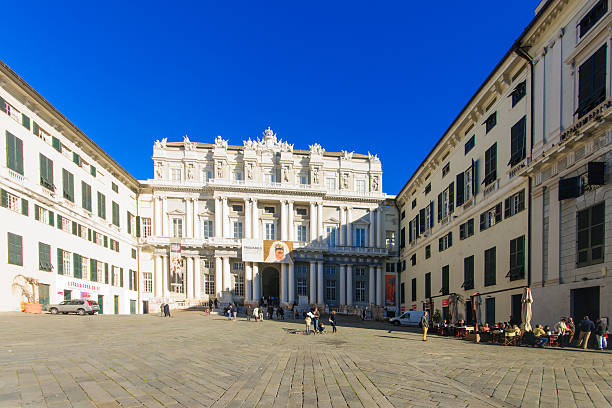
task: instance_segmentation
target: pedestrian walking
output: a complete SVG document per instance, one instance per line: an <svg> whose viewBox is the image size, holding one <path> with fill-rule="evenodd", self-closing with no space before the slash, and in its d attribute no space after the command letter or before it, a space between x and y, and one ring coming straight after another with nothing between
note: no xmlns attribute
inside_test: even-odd
<svg viewBox="0 0 612 408"><path fill-rule="evenodd" d="M227 308L227 312L228 320L232 320L232 315L233 309L232 311L232 306L230 303Z"/></svg>
<svg viewBox="0 0 612 408"><path fill-rule="evenodd" d="M306 328L306 334L309 335L311 330L311 326L312 318L315 316L310 312L308 312L305 318Z"/></svg>
<svg viewBox="0 0 612 408"><path fill-rule="evenodd" d="M165 304L163 301L160 305L160 317L164 317L165 315Z"/></svg>
<svg viewBox="0 0 612 408"><path fill-rule="evenodd" d="M427 333L429 326L428 317L428 313L429 312L425 311L424 314L421 319L420 326L422 327L423 331L423 341L427 341Z"/></svg>
<svg viewBox="0 0 612 408"><path fill-rule="evenodd" d="M258 322L259 314L259 308L257 305L253 310L253 316L255 320L255 322Z"/></svg>
<svg viewBox="0 0 612 408"><path fill-rule="evenodd" d="M332 311L330 316L329 321L332 326L332 333L336 333L337 332L336 323L336 310Z"/></svg>
<svg viewBox="0 0 612 408"><path fill-rule="evenodd" d="M214 306L216 310L218 307L218 301L216 297L214 300Z"/></svg>
<svg viewBox="0 0 612 408"><path fill-rule="evenodd" d="M263 307L260 307L259 310L259 321L262 322L263 322L264 318L264 314Z"/></svg>
<svg viewBox="0 0 612 408"><path fill-rule="evenodd" d="M580 330L579 341L578 347L582 347L583 349L587 349L589 338L591 333L595 328L594 324L589 318L589 316L584 316L583 320L581 321L579 326Z"/></svg>
<svg viewBox="0 0 612 408"><path fill-rule="evenodd" d="M166 303L164 306L164 315L167 317L171 317L169 304Z"/></svg>
<svg viewBox="0 0 612 408"><path fill-rule="evenodd" d="M246 309L246 313L247 321L250 321L251 320L251 316L252 312L250 305L247 305Z"/></svg>
<svg viewBox="0 0 612 408"><path fill-rule="evenodd" d="M313 314L314 316L314 332L316 333L318 332L318 328L320 313L318 309L318 307L315 307Z"/></svg>
<svg viewBox="0 0 612 408"><path fill-rule="evenodd" d="M278 309L279 320L284 320L284 311L283 307L278 306L280 307Z"/></svg>
<svg viewBox="0 0 612 408"><path fill-rule="evenodd" d="M608 349L607 340L607 318L598 318L595 332L596 334L597 346L599 350Z"/></svg>

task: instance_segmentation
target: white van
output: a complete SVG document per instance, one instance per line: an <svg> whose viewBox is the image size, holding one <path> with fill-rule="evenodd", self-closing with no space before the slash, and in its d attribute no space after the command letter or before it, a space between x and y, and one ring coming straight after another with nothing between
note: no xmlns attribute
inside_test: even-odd
<svg viewBox="0 0 612 408"><path fill-rule="evenodd" d="M422 317L425 313L425 311L410 310L404 313L397 317L392 318L388 321L393 324L397 326L401 325L412 326L418 326L420 322Z"/></svg>

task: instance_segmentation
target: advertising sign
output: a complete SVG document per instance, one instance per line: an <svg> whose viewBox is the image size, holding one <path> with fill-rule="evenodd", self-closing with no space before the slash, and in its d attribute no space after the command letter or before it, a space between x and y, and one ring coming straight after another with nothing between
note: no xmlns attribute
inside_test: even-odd
<svg viewBox="0 0 612 408"><path fill-rule="evenodd" d="M264 258L264 246L262 240L252 240L242 239L242 262L262 262Z"/></svg>
<svg viewBox="0 0 612 408"><path fill-rule="evenodd" d="M385 306L391 306L395 305L395 295L396 283L396 279L395 275L385 275Z"/></svg>
<svg viewBox="0 0 612 408"><path fill-rule="evenodd" d="M169 268L170 276L170 281L171 285L182 286L183 284L183 270L181 254L181 243L170 243L170 270Z"/></svg>
<svg viewBox="0 0 612 408"><path fill-rule="evenodd" d="M265 257L264 262L269 263L283 263L292 264L293 262L290 254L293 249L293 242L284 241L264 240L263 247L263 254Z"/></svg>
<svg viewBox="0 0 612 408"><path fill-rule="evenodd" d="M448 298L446 299L442 299L442 306L444 307L449 306L449 300Z"/></svg>

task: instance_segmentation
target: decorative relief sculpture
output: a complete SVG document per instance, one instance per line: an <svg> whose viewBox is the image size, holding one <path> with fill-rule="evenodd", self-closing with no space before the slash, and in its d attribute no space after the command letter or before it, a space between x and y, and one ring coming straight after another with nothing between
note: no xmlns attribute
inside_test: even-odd
<svg viewBox="0 0 612 408"><path fill-rule="evenodd" d="M319 184L319 171L318 167L314 167L312 170L312 174L313 184Z"/></svg>
<svg viewBox="0 0 612 408"><path fill-rule="evenodd" d="M349 177L350 177L348 172L344 172L343 174L342 172L342 186L344 189L348 189L349 187Z"/></svg>
<svg viewBox="0 0 612 408"><path fill-rule="evenodd" d="M256 150L257 148L257 142L252 140L249 138L248 140L244 141L243 142L245 150Z"/></svg>
<svg viewBox="0 0 612 408"><path fill-rule="evenodd" d="M194 178L194 166L193 164L189 164L187 170L187 179L189 180L193 180Z"/></svg>
<svg viewBox="0 0 612 408"><path fill-rule="evenodd" d="M156 166L156 172L155 170L156 176L156 178L161 179L163 179L164 171L164 166L163 162L157 162L155 168Z"/></svg>
<svg viewBox="0 0 612 408"><path fill-rule="evenodd" d="M380 161L380 160L376 154L372 155L368 150L368 156L370 161Z"/></svg>
<svg viewBox="0 0 612 408"><path fill-rule="evenodd" d="M195 151L195 143L190 142L190 140L186 134L184 137L184 147L186 151Z"/></svg>
<svg viewBox="0 0 612 408"><path fill-rule="evenodd" d="M248 163L246 168L247 178L248 180L252 180L253 178L253 167L254 167L253 163Z"/></svg>
<svg viewBox="0 0 612 408"><path fill-rule="evenodd" d="M217 161L216 164L216 178L223 178L223 162L221 161Z"/></svg>
<svg viewBox="0 0 612 408"><path fill-rule="evenodd" d="M228 145L228 141L223 139L220 135L218 135L215 140L215 147L227 149Z"/></svg>
<svg viewBox="0 0 612 408"><path fill-rule="evenodd" d="M283 166L282 169L282 180L285 182L289 182L289 170L290 170L288 166Z"/></svg>
<svg viewBox="0 0 612 408"><path fill-rule="evenodd" d="M372 190L375 191L379 191L379 181L378 176L374 176L372 182Z"/></svg>
<svg viewBox="0 0 612 408"><path fill-rule="evenodd" d="M157 149L165 149L167 146L167 138L163 138L161 141L157 140L155 140L154 144L154 148Z"/></svg>
<svg viewBox="0 0 612 408"><path fill-rule="evenodd" d="M310 152L310 156L322 156L325 151L326 150L322 148L320 144L316 143L313 143L315 144L309 146Z"/></svg>
<svg viewBox="0 0 612 408"><path fill-rule="evenodd" d="M244 146L245 150L270 151L293 152L294 145L288 143L277 139L277 135L269 127L262 133L263 139L257 138L256 142L249 138L247 141L243 141Z"/></svg>
<svg viewBox="0 0 612 408"><path fill-rule="evenodd" d="M351 160L354 152L349 152L343 149L341 158L344 160Z"/></svg>

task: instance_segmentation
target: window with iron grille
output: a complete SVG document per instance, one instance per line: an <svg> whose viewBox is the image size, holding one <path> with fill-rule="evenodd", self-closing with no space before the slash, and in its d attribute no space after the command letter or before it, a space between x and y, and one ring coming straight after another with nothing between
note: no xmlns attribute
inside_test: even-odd
<svg viewBox="0 0 612 408"><path fill-rule="evenodd" d="M605 236L605 201L596 205L577 212L577 267L581 267L589 265L602 263L604 260Z"/></svg>

